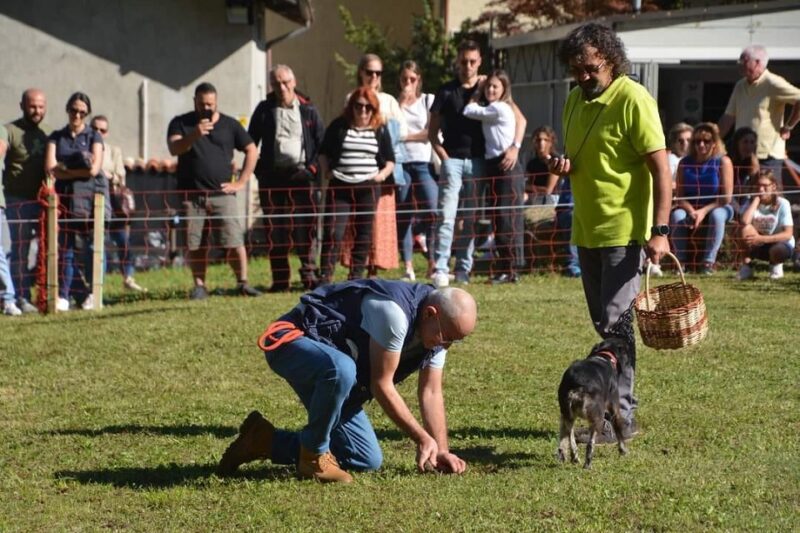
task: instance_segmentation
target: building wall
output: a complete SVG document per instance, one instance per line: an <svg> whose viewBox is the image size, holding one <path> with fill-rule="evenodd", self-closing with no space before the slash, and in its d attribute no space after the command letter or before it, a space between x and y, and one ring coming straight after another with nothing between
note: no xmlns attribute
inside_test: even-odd
<svg viewBox="0 0 800 533"><path fill-rule="evenodd" d="M276 44L271 50L270 57L271 64L285 63L293 68L298 84L298 88L309 95L317 106L326 122L330 121L341 112L346 96L355 86L355 80L347 79L342 68L334 58L337 52L351 63L357 63L362 53L344 39L344 29L338 10L338 4L348 8L356 22L367 18L386 29L390 42L396 42L403 46L410 45L413 14L421 15L423 11L423 0L405 0L401 2L377 2L373 0L349 0L331 1L315 0L313 4L315 21L307 31L295 37ZM273 16L266 21L269 35L278 36L298 26L278 16ZM396 94L398 89L388 86L384 91Z"/></svg>
<svg viewBox="0 0 800 533"><path fill-rule="evenodd" d="M81 2L53 2L45 0L4 0L0 5L0 79L0 121L9 121L21 116L18 104L22 91L29 86L45 90L48 100L47 122L57 128L67 122L64 106L69 95L76 91L86 92L92 100L93 112L107 115L111 123L113 142L121 146L126 157L168 157L166 131L169 120L176 115L191 110L194 86L201 81L211 81L218 89L220 111L236 117L247 117L265 92L265 56L251 41L251 27L227 24L223 0L85 0ZM141 117L143 83L146 87L147 113ZM139 146L144 132L146 145Z"/></svg>

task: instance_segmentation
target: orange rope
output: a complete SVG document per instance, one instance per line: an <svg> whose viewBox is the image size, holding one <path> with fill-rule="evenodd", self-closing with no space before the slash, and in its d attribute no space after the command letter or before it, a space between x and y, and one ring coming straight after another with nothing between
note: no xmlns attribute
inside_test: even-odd
<svg viewBox="0 0 800 533"><path fill-rule="evenodd" d="M258 341L259 348L264 351L271 351L276 349L282 345L291 342L304 335L304 332L296 327L293 323L286 321L278 321L269 325L264 333L260 337ZM283 331L287 331L280 338L274 335Z"/></svg>

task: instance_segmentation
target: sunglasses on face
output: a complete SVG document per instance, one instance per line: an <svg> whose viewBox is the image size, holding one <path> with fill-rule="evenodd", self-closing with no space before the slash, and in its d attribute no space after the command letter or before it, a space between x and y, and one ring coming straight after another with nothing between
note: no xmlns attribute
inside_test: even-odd
<svg viewBox="0 0 800 533"><path fill-rule="evenodd" d="M405 77L401 78L401 80L403 83L416 83L418 80L418 78L416 77Z"/></svg>
<svg viewBox="0 0 800 533"><path fill-rule="evenodd" d="M106 128L101 128L95 127L94 129L99 132L99 133L104 134L108 132L108 129Z"/></svg>
<svg viewBox="0 0 800 533"><path fill-rule="evenodd" d="M369 77L375 76L377 77L381 77L382 75L382 71L380 70L376 70L364 69L364 74Z"/></svg>
<svg viewBox="0 0 800 533"><path fill-rule="evenodd" d="M374 107L370 104L366 104L358 102L356 102L353 106L355 111L360 112L366 112L370 113L374 111Z"/></svg>
<svg viewBox="0 0 800 533"><path fill-rule="evenodd" d="M67 112L71 115L75 115L79 117L83 117L87 116L88 112L80 109L74 108L69 108Z"/></svg>
<svg viewBox="0 0 800 533"><path fill-rule="evenodd" d="M714 141L711 139L702 138L698 138L693 140L694 144L697 145L703 145L701 144L711 145Z"/></svg>
<svg viewBox="0 0 800 533"><path fill-rule="evenodd" d="M606 61L605 60L600 63L595 65L572 66L568 67L570 72L573 76L578 77L584 74L589 75L598 74L605 65Z"/></svg>

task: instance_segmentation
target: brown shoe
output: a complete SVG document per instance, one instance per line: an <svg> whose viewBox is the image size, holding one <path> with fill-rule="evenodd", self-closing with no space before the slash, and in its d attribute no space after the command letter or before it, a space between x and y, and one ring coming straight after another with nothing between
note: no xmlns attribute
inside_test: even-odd
<svg viewBox="0 0 800 533"><path fill-rule="evenodd" d="M270 459L272 442L275 427L257 411L252 411L243 422L240 427L238 437L228 446L221 459L217 469L218 474L225 476L233 474L240 465L259 459Z"/></svg>
<svg viewBox="0 0 800 533"><path fill-rule="evenodd" d="M307 450L301 446L300 451L300 456L297 468L298 477L302 479L312 479L324 483L333 482L350 483L353 481L353 477L345 471L341 469L334 455L329 451L322 454L316 454Z"/></svg>

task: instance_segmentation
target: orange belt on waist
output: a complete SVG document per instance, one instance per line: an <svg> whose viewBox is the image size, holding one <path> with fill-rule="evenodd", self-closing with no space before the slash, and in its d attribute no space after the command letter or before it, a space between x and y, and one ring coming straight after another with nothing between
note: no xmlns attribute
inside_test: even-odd
<svg viewBox="0 0 800 533"><path fill-rule="evenodd" d="M281 346L290 342L304 335L304 332L296 327L293 323L286 321L278 321L269 325L265 331L260 337L258 341L259 348L266 352L274 350ZM277 333L285 332L280 337L276 337Z"/></svg>

